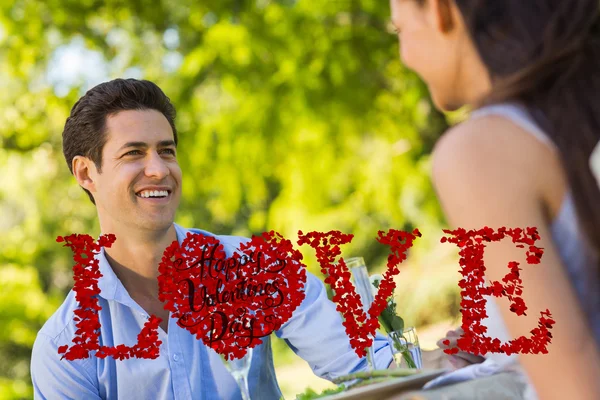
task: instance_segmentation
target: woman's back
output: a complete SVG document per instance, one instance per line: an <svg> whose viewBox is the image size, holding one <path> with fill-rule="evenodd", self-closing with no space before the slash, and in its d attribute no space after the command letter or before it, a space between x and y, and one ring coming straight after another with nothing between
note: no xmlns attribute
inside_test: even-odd
<svg viewBox="0 0 600 400"><path fill-rule="evenodd" d="M567 192L563 195L559 211L550 224L552 239L565 266L570 280L576 291L580 302L588 318L597 342L600 346L600 282L595 274L594 266L598 263L598 257L582 229L577 217L571 191L567 188ZM483 107L473 112L471 118L479 118L484 116L493 115L501 116L508 119L555 150L555 147L551 140L539 127L529 114L525 108L515 103L504 103ZM505 341L510 339L503 326L498 337ZM488 327L493 330L500 329L493 323ZM493 305L490 309L492 313L498 312ZM525 290L528 285L524 281Z"/></svg>
<svg viewBox="0 0 600 400"><path fill-rule="evenodd" d="M600 344L600 282L595 274L594 266L598 263L598 257L585 234L578 220L571 190L567 187L563 192L559 207L550 224L550 230L553 242L566 269L567 274L575 290L582 308L586 315L597 343ZM524 107L515 103L503 103L483 107L473 112L471 118L479 118L492 115L506 118L554 150L556 149L552 141L539 127ZM486 308L488 318L483 321L488 328L488 336L498 338L503 342L507 342L512 339L504 323L496 302L487 299ZM486 358L495 362L503 369L510 370L521 370L517 364L518 356L493 353L487 353ZM529 385L524 396L527 400L537 398L531 385L525 376L525 383ZM528 282L524 282L524 290L527 290ZM532 310L536 313L542 310ZM542 265L545 259L542 257Z"/></svg>
<svg viewBox="0 0 600 400"><path fill-rule="evenodd" d="M578 221L571 191L564 177L559 155L549 137L541 130L525 108L515 103L503 103L484 107L473 112L470 120L445 134L434 153L434 181L443 206L448 215L450 226L472 229L486 225L497 229L503 226L510 228L538 227L541 237L537 245L546 249L539 265L526 265L524 250L517 249L506 239L503 244L489 244L485 251L486 279L499 280L508 272L507 263L511 260L520 261L522 272L523 298L527 305L527 316L518 317L509 311L507 299L493 300L487 297L486 308L487 318L481 322L488 328L486 336L507 342L521 335L530 336L540 312L548 307L556 321L557 334L548 346L549 355L532 355L533 359L540 360L551 356L584 360L589 352L589 341L573 333L573 326L581 321L591 327L591 342L600 343L600 284L594 272L598 257ZM517 354L486 353L487 361L479 367L448 377L446 381L472 379L505 370L523 372ZM570 291L572 300L578 302L583 314L571 307L565 308L562 298ZM552 304L541 301L540 290L557 294ZM526 376L522 375L529 384L524 395L527 400L537 399ZM570 340L569 351L558 347L558 340ZM507 326L514 330L510 335Z"/></svg>

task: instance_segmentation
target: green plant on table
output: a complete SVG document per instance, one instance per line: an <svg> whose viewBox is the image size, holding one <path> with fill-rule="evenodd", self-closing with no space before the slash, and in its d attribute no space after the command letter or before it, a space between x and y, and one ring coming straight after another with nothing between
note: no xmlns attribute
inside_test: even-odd
<svg viewBox="0 0 600 400"><path fill-rule="evenodd" d="M387 370L360 371L341 376L333 379L333 383L339 385L337 388L327 389L320 393L315 392L313 389L309 388L304 392L296 396L296 400L312 400L343 392L347 390L387 381L394 378L407 377L417 374L418 371L410 369L401 369Z"/></svg>
<svg viewBox="0 0 600 400"><path fill-rule="evenodd" d="M325 390L320 393L315 392L313 389L309 388L302 394L297 395L296 400L311 400L320 398L339 393L345 391L346 389L345 385L341 385L336 388L328 389Z"/></svg>
<svg viewBox="0 0 600 400"><path fill-rule="evenodd" d="M404 320L396 313L396 304L393 293L387 300L387 305L379 317L379 321L381 326L386 332L394 344L394 348L400 353L410 369L417 369L416 365L408 347L408 341L404 336ZM374 293L374 297L383 278L381 274L374 274L370 278ZM393 332L398 332L398 334L390 335ZM404 343L400 340L403 339Z"/></svg>

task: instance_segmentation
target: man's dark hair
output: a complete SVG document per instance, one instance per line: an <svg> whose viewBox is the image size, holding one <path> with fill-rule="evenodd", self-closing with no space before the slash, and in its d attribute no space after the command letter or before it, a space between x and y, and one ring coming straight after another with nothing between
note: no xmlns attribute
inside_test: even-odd
<svg viewBox="0 0 600 400"><path fill-rule="evenodd" d="M176 111L170 100L156 84L147 80L125 79L117 79L97 85L91 89L75 103L66 122L63 133L63 152L69 169L73 174L72 161L76 155L84 156L92 160L99 172L101 172L102 162L102 151L107 139L106 124L107 117L128 110L155 110L161 112L169 123L173 131L175 145L178 141L175 123ZM88 195L93 204L95 204L94 198L88 190L83 189Z"/></svg>

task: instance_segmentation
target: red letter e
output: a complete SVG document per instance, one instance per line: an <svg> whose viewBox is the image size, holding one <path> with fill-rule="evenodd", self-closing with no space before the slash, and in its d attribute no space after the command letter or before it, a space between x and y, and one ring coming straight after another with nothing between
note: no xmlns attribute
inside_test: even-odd
<svg viewBox="0 0 600 400"><path fill-rule="evenodd" d="M535 241L540 239L536 228L527 228L526 233L521 229L512 229L508 230L504 227L495 232L490 228L486 227L478 231L461 229L443 231L453 236L441 238L441 243L448 242L456 244L460 249L460 257L461 273L463 277L459 282L461 290L461 306L463 335L457 342L457 348L443 350L448 354L455 354L460 350L473 354L485 355L487 352L512 354L517 353L530 354L547 353L547 344L551 342L551 336L550 330L554 323L548 310L540 312L541 316L538 320L538 328L531 330L532 336L528 338L522 336L507 343L501 343L499 339L485 336L486 327L481 324L482 319L486 316L485 311L486 300L482 296L489 295L508 298L511 304L509 309L518 315L525 315L526 306L521 296L523 289L520 273L519 263L515 261L508 262L509 273L502 279L502 283L498 281L491 281L489 286L485 287L485 266L483 260L485 242L498 242L508 235L512 238L513 243L521 243L516 246L522 248L528 244L527 264L538 264L543 253L542 249L534 246Z"/></svg>

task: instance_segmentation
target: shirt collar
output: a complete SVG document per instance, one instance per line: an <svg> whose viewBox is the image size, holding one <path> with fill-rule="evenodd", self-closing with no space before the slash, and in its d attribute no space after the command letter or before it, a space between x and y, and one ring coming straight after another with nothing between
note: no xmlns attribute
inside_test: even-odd
<svg viewBox="0 0 600 400"><path fill-rule="evenodd" d="M104 247L101 247L100 251L95 257L99 262L99 269L102 276L98 281L98 286L100 290L99 296L107 300L115 300L128 303L131 298L130 298L121 282L115 274L106 257ZM175 227L177 240L180 246L190 230L184 228L177 224L173 223Z"/></svg>

